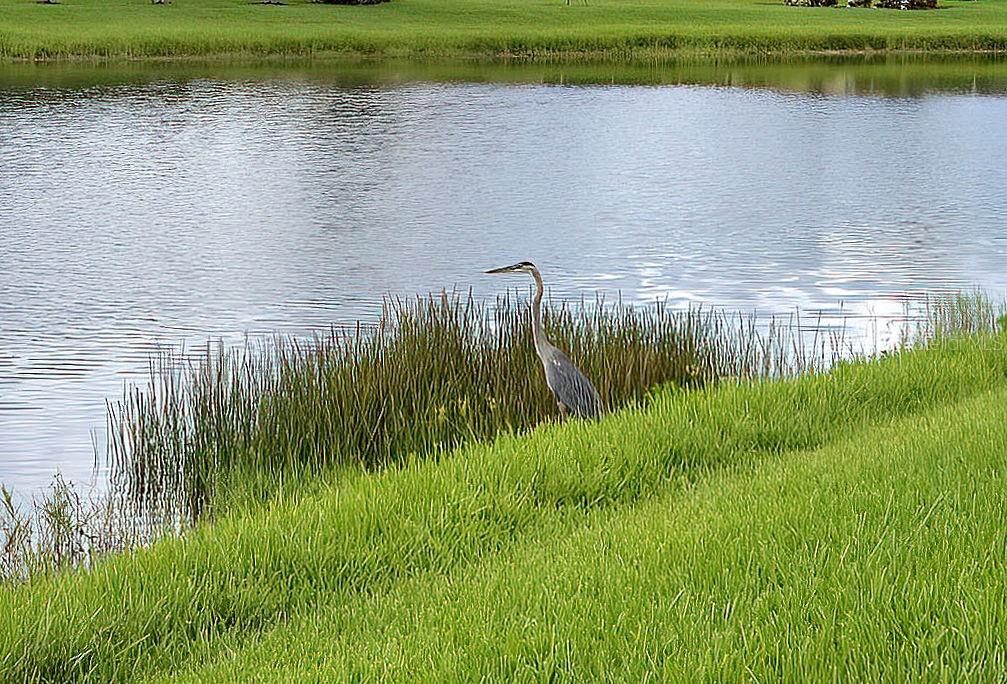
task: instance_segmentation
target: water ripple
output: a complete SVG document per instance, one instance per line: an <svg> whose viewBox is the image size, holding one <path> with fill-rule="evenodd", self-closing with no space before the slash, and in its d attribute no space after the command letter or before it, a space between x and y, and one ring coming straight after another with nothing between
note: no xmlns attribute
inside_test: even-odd
<svg viewBox="0 0 1007 684"><path fill-rule="evenodd" d="M383 294L406 295L456 288L489 297L508 285L481 275L486 268L529 258L541 265L556 298L604 293L640 303L661 298L681 307L703 302L734 309L786 314L800 306L826 331L848 320L880 315L884 320L868 334L885 339L907 304L929 293L978 286L999 294L1007 290L1002 160L1007 157L1007 98L988 95L929 95L917 98L841 97L728 88L440 84L345 87L318 80L197 80L88 88L0 90L0 397L0 481L29 487L43 484L57 467L74 479L90 480L92 431L103 428L105 399L120 397L124 383L145 378L148 354L161 346L201 347L208 339L239 342L248 334L303 333L378 315Z"/></svg>

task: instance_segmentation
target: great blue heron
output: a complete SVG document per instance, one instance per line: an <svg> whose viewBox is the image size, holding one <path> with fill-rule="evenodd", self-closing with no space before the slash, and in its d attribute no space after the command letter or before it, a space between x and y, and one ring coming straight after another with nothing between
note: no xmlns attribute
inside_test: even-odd
<svg viewBox="0 0 1007 684"><path fill-rule="evenodd" d="M541 303L544 291L544 286L539 270L530 262L525 261L513 265L486 271L489 274L527 273L532 275L536 283L536 292L533 300L531 323L535 347L544 369L546 381L558 404L561 415L565 418L570 413L582 418L596 418L602 413L602 406L599 394L591 382L573 363L565 353L550 343L546 336L541 320Z"/></svg>

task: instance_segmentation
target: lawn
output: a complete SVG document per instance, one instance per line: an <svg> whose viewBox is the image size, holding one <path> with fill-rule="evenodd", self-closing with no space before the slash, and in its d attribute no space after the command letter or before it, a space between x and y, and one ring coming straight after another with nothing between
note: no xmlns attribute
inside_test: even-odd
<svg viewBox="0 0 1007 684"><path fill-rule="evenodd" d="M875 362L842 363L827 374L657 394L646 407L626 409L597 423L570 422L463 448L441 458L412 460L380 472L330 478L200 526L190 534L102 562L90 572L68 572L0 589L0 681L119 681L137 677L207 681L382 678L392 681L645 679L767 679L782 676L799 680L960 679L1004 663L1007 591L998 574L1004 557L1007 337L981 335L938 342Z"/></svg>
<svg viewBox="0 0 1007 684"><path fill-rule="evenodd" d="M286 6L255 5L242 0L177 0L171 5L153 5L143 0L67 0L57 5L41 5L25 0L0 0L0 59L128 59L158 57L317 57L331 55L437 59L452 57L578 58L587 56L636 57L683 54L784 54L835 51L993 51L1007 48L1007 0L945 0L940 10L909 12L876 9L798 8L761 0L595 0L567 5L563 0L398 0L374 6L333 6L293 0Z"/></svg>

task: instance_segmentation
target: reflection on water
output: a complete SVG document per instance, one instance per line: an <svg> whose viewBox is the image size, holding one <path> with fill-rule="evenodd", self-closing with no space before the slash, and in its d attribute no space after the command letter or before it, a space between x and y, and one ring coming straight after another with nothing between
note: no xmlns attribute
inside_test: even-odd
<svg viewBox="0 0 1007 684"><path fill-rule="evenodd" d="M377 314L381 297L460 287L490 297L502 284L480 274L486 268L529 258L540 265L558 298L602 293L642 302L664 297L680 307L703 302L734 309L786 314L796 307L835 324L848 317L879 315L878 343L891 341L886 322L923 293L978 286L1001 295L1007 288L1002 159L1006 158L1007 70L996 61L935 66L932 85L888 62L879 64L778 66L696 66L717 75L706 81L771 85L770 89L547 84L526 81L604 81L605 67L530 67L531 72L468 64L440 78L474 78L473 71L510 84L420 81L389 66L230 73L91 75L93 85L80 85L78 71L41 71L32 66L0 69L0 441L0 481L24 487L42 485L57 467L76 481L90 479L92 431L100 441L106 400L119 397L124 380L143 378L149 353L159 345L196 345L282 330L298 333ZM956 92L918 95L950 84Z"/></svg>
<svg viewBox="0 0 1007 684"><path fill-rule="evenodd" d="M865 94L902 97L939 92L998 94L1007 91L1007 55L953 55L935 56L902 54L896 55L809 57L728 60L718 59L649 60L632 62L600 60L583 62L521 62L479 61L422 63L389 61L300 61L285 59L278 62L170 62L153 65L144 62L95 64L0 64L0 90L29 90L55 98L76 98L87 90L165 82L184 83L196 80L259 82L265 80L300 80L346 88L366 86L383 87L419 82L505 83L587 85L692 85L761 88L834 95Z"/></svg>

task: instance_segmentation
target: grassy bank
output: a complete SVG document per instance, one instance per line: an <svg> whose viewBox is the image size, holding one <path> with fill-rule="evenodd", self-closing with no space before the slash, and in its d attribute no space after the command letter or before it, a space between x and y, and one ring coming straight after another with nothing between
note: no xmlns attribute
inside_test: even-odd
<svg viewBox="0 0 1007 684"><path fill-rule="evenodd" d="M525 679L694 672L735 679L744 672L871 676L884 667L914 672L930 663L951 675L996 657L1005 597L1001 583L991 581L989 559L1002 552L1001 521L1007 352L1003 336L979 335L969 340L946 340L874 363L842 364L826 375L662 394L645 409L620 412L597 424L573 422L466 448L440 459L410 462L381 473L332 479L305 493L283 497L134 554L108 559L93 571L45 578L0 592L0 679L108 681L189 671L195 680L249 678L271 681L293 674L412 676L432 681L483 674ZM945 644L968 644L932 662L927 655Z"/></svg>
<svg viewBox="0 0 1007 684"><path fill-rule="evenodd" d="M588 516L577 531L549 530L482 564L446 576L431 572L352 605L329 600L257 641L173 680L198 682L327 680L441 681L484 678L494 681L899 681L958 681L988 677L1007 666L1007 594L1000 571L1007 548L1000 524L1007 496L1004 490L1007 390L1000 390L864 432L823 449L774 459L752 472L731 470L706 477L692 490L670 490L641 505Z"/></svg>
<svg viewBox="0 0 1007 684"><path fill-rule="evenodd" d="M254 5L241 0L178 0L171 5L155 6L141 0L68 0L58 5L40 5L24 0L0 0L0 59L186 58L196 56L263 56L294 57L340 55L423 58L465 57L576 58L607 55L621 58L689 53L748 54L853 51L998 51L1007 47L1007 0L944 0L941 10L910 13L884 10L804 9L753 0L648 0L598 0L568 6L561 0L405 0L367 7L330 6L294 0L285 6Z"/></svg>

